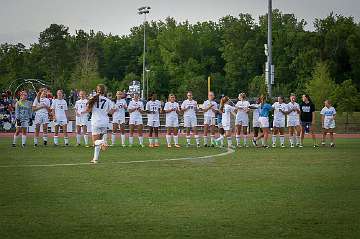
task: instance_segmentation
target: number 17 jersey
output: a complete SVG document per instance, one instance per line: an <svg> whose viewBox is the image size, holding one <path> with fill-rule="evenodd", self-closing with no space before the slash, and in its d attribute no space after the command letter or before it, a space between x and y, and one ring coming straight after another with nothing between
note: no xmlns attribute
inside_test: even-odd
<svg viewBox="0 0 360 239"><path fill-rule="evenodd" d="M91 124L92 126L99 127L107 127L109 122L109 118L108 115L109 111L113 109L114 107L114 105L112 101L106 97L102 96L99 96L99 100L96 102L95 103L92 109Z"/></svg>

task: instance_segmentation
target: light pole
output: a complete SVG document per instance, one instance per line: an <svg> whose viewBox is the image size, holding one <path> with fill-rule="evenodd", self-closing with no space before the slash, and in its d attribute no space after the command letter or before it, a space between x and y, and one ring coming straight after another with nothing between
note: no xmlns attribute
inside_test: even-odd
<svg viewBox="0 0 360 239"><path fill-rule="evenodd" d="M273 74L272 65L272 0L268 0L268 27L267 46L267 71L268 71L266 75L267 79L267 82L268 94L271 99L272 95L272 91L271 87Z"/></svg>
<svg viewBox="0 0 360 239"><path fill-rule="evenodd" d="M146 69L146 99L150 98L149 97L149 77L150 69Z"/></svg>
<svg viewBox="0 0 360 239"><path fill-rule="evenodd" d="M139 8L138 9L138 14L140 15L144 14L144 18L143 22L144 32L143 51L143 70L142 85L141 98L144 99L144 95L145 77L145 67L146 61L145 63L146 47L146 15L149 14L149 10L152 8L148 6L144 6Z"/></svg>

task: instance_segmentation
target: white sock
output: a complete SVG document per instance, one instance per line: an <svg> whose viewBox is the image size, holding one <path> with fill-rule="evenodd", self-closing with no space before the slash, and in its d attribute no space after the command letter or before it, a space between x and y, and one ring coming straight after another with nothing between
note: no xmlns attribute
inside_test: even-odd
<svg viewBox="0 0 360 239"><path fill-rule="evenodd" d="M278 136L280 137L280 141L281 145L283 145L285 140L285 136L283 135Z"/></svg>
<svg viewBox="0 0 360 239"><path fill-rule="evenodd" d="M204 141L204 145L207 145L208 143L208 137L207 136L203 136Z"/></svg>
<svg viewBox="0 0 360 239"><path fill-rule="evenodd" d="M13 140L13 144L17 144L16 143L18 136L17 137L14 133Z"/></svg>
<svg viewBox="0 0 360 239"><path fill-rule="evenodd" d="M240 145L240 135L236 135L236 141L237 145Z"/></svg>
<svg viewBox="0 0 360 239"><path fill-rule="evenodd" d="M213 145L215 140L215 135L211 135L210 137L211 141L212 146Z"/></svg>
<svg viewBox="0 0 360 239"><path fill-rule="evenodd" d="M85 133L84 138L85 145L88 145L88 134L86 134Z"/></svg>
<svg viewBox="0 0 360 239"><path fill-rule="evenodd" d="M54 136L54 144L57 145L58 145L59 139L58 141L58 136ZM44 138L44 140L45 140L45 139Z"/></svg>
<svg viewBox="0 0 360 239"><path fill-rule="evenodd" d="M178 135L175 136L175 134L173 137L175 145L178 145Z"/></svg>
<svg viewBox="0 0 360 239"><path fill-rule="evenodd" d="M263 137L262 136L261 141L262 145L265 145L265 141Z"/></svg>
<svg viewBox="0 0 360 239"><path fill-rule="evenodd" d="M300 144L300 136L296 136L296 143L299 144Z"/></svg>
<svg viewBox="0 0 360 239"><path fill-rule="evenodd" d="M102 138L102 140L105 142L103 143L107 143L107 135L108 137L107 133L105 133Z"/></svg>
<svg viewBox="0 0 360 239"><path fill-rule="evenodd" d="M104 143L104 141L102 140L97 140L93 143L95 144L94 151L94 160L97 161L99 157L100 151L100 145Z"/></svg>
<svg viewBox="0 0 360 239"><path fill-rule="evenodd" d="M112 133L111 138L112 145L115 145L116 137L116 133Z"/></svg>
<svg viewBox="0 0 360 239"><path fill-rule="evenodd" d="M227 143L228 147L231 147L232 145L232 137L227 137Z"/></svg>
<svg viewBox="0 0 360 239"><path fill-rule="evenodd" d="M243 135L243 144L246 145L247 145L247 135Z"/></svg>
<svg viewBox="0 0 360 239"><path fill-rule="evenodd" d="M69 144L69 138L68 137L64 137L64 142L66 145Z"/></svg>
<svg viewBox="0 0 360 239"><path fill-rule="evenodd" d="M152 145L153 143L153 139L154 138L150 137L147 139L149 140L149 144Z"/></svg>
<svg viewBox="0 0 360 239"><path fill-rule="evenodd" d="M224 135L222 135L219 137L220 145L223 146L224 144Z"/></svg>
<svg viewBox="0 0 360 239"><path fill-rule="evenodd" d="M129 139L129 145L133 145L133 136L130 136Z"/></svg>
<svg viewBox="0 0 360 239"><path fill-rule="evenodd" d="M186 140L187 144L190 144L191 143L191 139L190 136L186 136Z"/></svg>
<svg viewBox="0 0 360 239"><path fill-rule="evenodd" d="M159 139L157 138L155 138L154 141L157 146L159 143Z"/></svg>
<svg viewBox="0 0 360 239"><path fill-rule="evenodd" d="M77 144L80 144L81 136L81 134L77 134L76 136L76 140Z"/></svg>
<svg viewBox="0 0 360 239"><path fill-rule="evenodd" d="M272 144L275 145L276 145L276 141L277 139L276 135L273 134L272 137Z"/></svg>
<svg viewBox="0 0 360 239"><path fill-rule="evenodd" d="M139 143L141 145L143 145L143 137L141 136L138 137Z"/></svg>
<svg viewBox="0 0 360 239"><path fill-rule="evenodd" d="M47 141L48 139L47 135L44 135L43 137L43 141Z"/></svg>
<svg viewBox="0 0 360 239"><path fill-rule="evenodd" d="M293 140L293 136L289 136L289 141L292 146L294 142Z"/></svg>
<svg viewBox="0 0 360 239"><path fill-rule="evenodd" d="M199 145L200 143L200 139L198 135L193 136L195 137L196 144Z"/></svg>
<svg viewBox="0 0 360 239"><path fill-rule="evenodd" d="M171 143L171 135L166 134L166 141L169 146Z"/></svg>
<svg viewBox="0 0 360 239"><path fill-rule="evenodd" d="M25 145L26 143L27 136L26 135L22 135L22 145Z"/></svg>
<svg viewBox="0 0 360 239"><path fill-rule="evenodd" d="M121 134L121 141L122 145L125 145L125 134Z"/></svg>
<svg viewBox="0 0 360 239"><path fill-rule="evenodd" d="M38 137L34 137L34 144L37 145L38 143Z"/></svg>

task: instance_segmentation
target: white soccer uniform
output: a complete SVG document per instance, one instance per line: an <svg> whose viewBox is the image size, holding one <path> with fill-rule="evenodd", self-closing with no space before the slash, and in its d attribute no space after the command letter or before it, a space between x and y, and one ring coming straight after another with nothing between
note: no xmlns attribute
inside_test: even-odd
<svg viewBox="0 0 360 239"><path fill-rule="evenodd" d="M273 127L280 128L284 128L285 126L286 116L283 112L279 111L281 110L285 112L287 111L287 105L284 103L275 102L272 106L272 107L274 110L274 116L273 123Z"/></svg>
<svg viewBox="0 0 360 239"><path fill-rule="evenodd" d="M186 109L188 110L184 111L184 127L188 128L189 127L193 127L197 126L197 119L196 115L197 103L196 101L192 100L191 101L187 99L188 100L183 101L182 106L181 104L181 109Z"/></svg>
<svg viewBox="0 0 360 239"><path fill-rule="evenodd" d="M222 126L225 131L229 131L231 128L231 115L236 109L235 107L228 105L230 104L225 104L224 107L222 115Z"/></svg>
<svg viewBox="0 0 360 239"><path fill-rule="evenodd" d="M247 101L238 101L236 105L234 106L237 108L237 112L235 121L235 125L248 126L249 124L249 119L247 110L249 109L250 103Z"/></svg>
<svg viewBox="0 0 360 239"><path fill-rule="evenodd" d="M147 125L151 127L159 127L160 125L160 115L159 113L161 109L161 102L158 100L154 101L148 101L146 105L146 109L149 113L147 115Z"/></svg>
<svg viewBox="0 0 360 239"><path fill-rule="evenodd" d="M323 128L326 129L334 129L336 125L335 124L334 116L336 115L336 111L334 107L331 106L330 108L326 107L325 107L321 110L320 114L324 116Z"/></svg>
<svg viewBox="0 0 360 239"><path fill-rule="evenodd" d="M208 111L204 112L204 125L215 125L216 123L216 115L213 109L216 110L218 109L218 105L215 101L205 100L203 104L203 109L206 109L210 107L211 105L211 107Z"/></svg>
<svg viewBox="0 0 360 239"><path fill-rule="evenodd" d="M104 134L107 133L107 132L109 121L108 113L114 108L114 104L111 100L104 96L99 96L99 99L97 103L96 101L92 109L91 125L92 127L92 135Z"/></svg>
<svg viewBox="0 0 360 239"><path fill-rule="evenodd" d="M296 111L291 111L287 116L287 125L288 127L292 127L299 126L300 124L299 113ZM289 102L287 105L287 111L293 110L295 109L300 110L300 107L298 103L294 102L295 103Z"/></svg>
<svg viewBox="0 0 360 239"><path fill-rule="evenodd" d="M44 124L49 123L49 119L48 110L45 108L44 108L37 110L35 113L35 117L34 124ZM33 103L33 106L37 107L42 106L46 106L50 107L50 100L47 98L40 98L39 102L36 97Z"/></svg>
<svg viewBox="0 0 360 239"><path fill-rule="evenodd" d="M177 110L179 110L179 104L176 102L166 102L164 108L164 110L168 110L173 109L173 111L166 113L166 127L177 127L179 126L178 119L178 115L176 111Z"/></svg>
<svg viewBox="0 0 360 239"><path fill-rule="evenodd" d="M130 113L130 117L129 124L132 125L142 125L143 123L142 119L142 115L139 110L144 110L144 106L142 101L139 100L137 101L132 100L129 104L128 109L129 110L138 109Z"/></svg>
<svg viewBox="0 0 360 239"><path fill-rule="evenodd" d="M77 114L80 114L80 116L76 115L76 125L79 126L86 126L88 122L88 114L86 111L88 100L86 99L78 99L80 100L76 101L74 108L75 108Z"/></svg>
<svg viewBox="0 0 360 239"><path fill-rule="evenodd" d="M261 110L261 105L259 104L252 104L251 106L255 108L253 111L253 118L252 116L253 120L252 119L253 123L253 127L255 128L257 128L261 127L261 125L259 119L260 114Z"/></svg>
<svg viewBox="0 0 360 239"><path fill-rule="evenodd" d="M114 107L116 110L113 115L112 122L112 123L123 124L125 123L125 108L127 105L127 103L125 99L119 99L121 100L116 100Z"/></svg>
<svg viewBox="0 0 360 239"><path fill-rule="evenodd" d="M54 122L55 125L64 125L68 123L67 120L66 112L64 111L68 110L67 102L63 99L55 99L52 101L51 108L51 109L55 111L55 115Z"/></svg>

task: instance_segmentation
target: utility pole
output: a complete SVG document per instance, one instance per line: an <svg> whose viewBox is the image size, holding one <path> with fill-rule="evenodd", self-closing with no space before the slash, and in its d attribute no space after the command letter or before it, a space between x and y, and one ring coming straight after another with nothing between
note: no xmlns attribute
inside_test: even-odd
<svg viewBox="0 0 360 239"><path fill-rule="evenodd" d="M267 66L268 74L266 74L267 78L267 83L268 95L271 99L272 95L272 88L271 90L272 84L272 79L274 72L273 74L272 65L272 0L268 0L268 26L267 53Z"/></svg>

